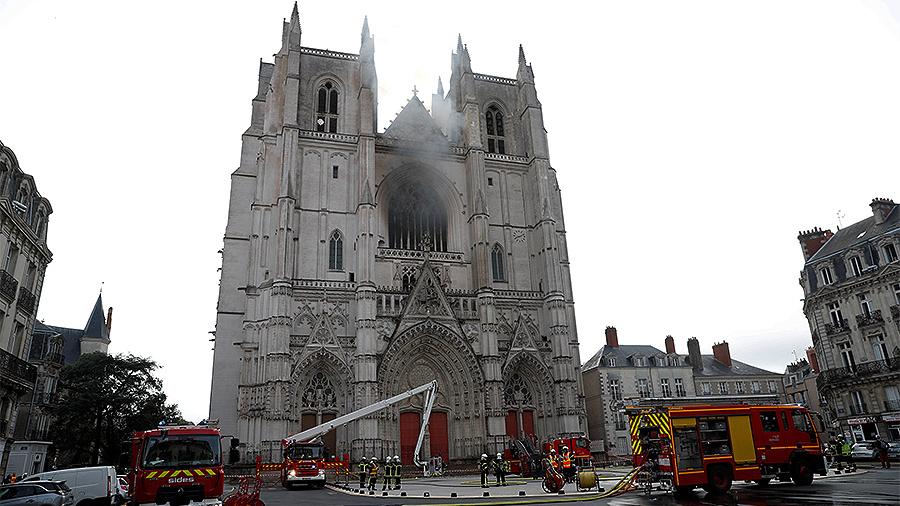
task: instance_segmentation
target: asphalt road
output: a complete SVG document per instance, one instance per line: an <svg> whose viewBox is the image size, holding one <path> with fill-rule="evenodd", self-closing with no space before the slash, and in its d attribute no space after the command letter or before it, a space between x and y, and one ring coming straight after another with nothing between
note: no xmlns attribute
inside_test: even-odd
<svg viewBox="0 0 900 506"><path fill-rule="evenodd" d="M799 487L789 483L774 483L764 488L752 484L736 483L729 495L711 496L698 489L696 493L683 497L658 492L648 496L638 492L630 492L614 498L587 500L587 498L545 496L516 499L505 498L483 499L442 499L417 497L389 498L355 496L328 489L318 490L301 489L297 490L267 489L262 492L261 498L267 506L325 505L332 506L391 506L421 504L534 504L554 502L574 502L587 505L651 505L656 506L679 505L835 505L900 504L900 470L871 469L865 474L816 480L810 487Z"/></svg>

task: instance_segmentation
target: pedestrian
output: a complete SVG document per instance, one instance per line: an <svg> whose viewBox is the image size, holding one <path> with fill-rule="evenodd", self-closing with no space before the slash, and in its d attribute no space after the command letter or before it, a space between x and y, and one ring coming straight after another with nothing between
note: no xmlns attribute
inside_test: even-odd
<svg viewBox="0 0 900 506"><path fill-rule="evenodd" d="M394 490L399 490L401 487L401 474L402 466L401 461L399 456L395 455L393 458L394 468Z"/></svg>
<svg viewBox="0 0 900 506"><path fill-rule="evenodd" d="M873 444L874 448L878 453L881 463L881 467L884 469L890 469L890 462L888 456L889 444L880 437L880 435L876 435L875 440Z"/></svg>
<svg viewBox="0 0 900 506"><path fill-rule="evenodd" d="M479 468L481 476L481 484L482 488L488 488L488 476L490 468L490 464L488 458L486 454L482 454L481 459L479 463Z"/></svg>
<svg viewBox="0 0 900 506"><path fill-rule="evenodd" d="M509 469L508 464L503 458L501 453L497 453L495 460L493 464L495 473L496 481L496 486L506 486L506 481L505 476Z"/></svg>
<svg viewBox="0 0 900 506"><path fill-rule="evenodd" d="M363 456L359 464L359 488L361 489L365 488L368 472L368 464L367 457Z"/></svg>
<svg viewBox="0 0 900 506"><path fill-rule="evenodd" d="M378 477L379 469L378 460L376 457L372 457L370 461L369 468L369 474L368 491L374 491L376 486Z"/></svg>

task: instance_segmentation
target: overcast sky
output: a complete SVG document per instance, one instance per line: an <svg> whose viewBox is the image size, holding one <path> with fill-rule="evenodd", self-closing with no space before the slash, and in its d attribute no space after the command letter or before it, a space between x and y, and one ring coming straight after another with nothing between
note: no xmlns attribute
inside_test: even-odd
<svg viewBox="0 0 900 506"><path fill-rule="evenodd" d="M303 45L357 53L365 13L375 38L382 130L417 87L428 105L439 75L448 84L451 52L461 31L476 72L515 78L519 42L532 63L563 199L583 361L600 348L606 325L618 326L620 343L662 345L665 334L673 334L682 354L688 337L697 335L706 354L713 343L726 338L736 359L779 372L810 344L798 280L803 258L796 237L800 229L837 226L839 210L846 224L866 218L873 196L900 199L900 6L880 1L724 1L638 2L380 2L305 1L300 6ZM111 351L153 356L160 364L167 394L195 422L207 415L212 355L209 331L214 328L222 238L226 219L230 174L239 164L240 135L248 126L260 57L269 62L280 46L281 22L293 6L289 0L243 2L160 0L153 2L0 0L0 136L53 205L48 242L53 253L40 303L39 318L49 324L83 328L102 282L105 304L115 306Z"/></svg>

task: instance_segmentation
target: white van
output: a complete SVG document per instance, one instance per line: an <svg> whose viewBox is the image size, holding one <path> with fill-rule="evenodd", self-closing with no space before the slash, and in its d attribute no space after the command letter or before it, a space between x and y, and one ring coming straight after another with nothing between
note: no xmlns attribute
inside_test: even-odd
<svg viewBox="0 0 900 506"><path fill-rule="evenodd" d="M125 494L120 490L115 468L111 466L78 468L49 471L28 476L24 481L43 480L65 481L68 487L72 490L75 506L99 506L116 505L121 501Z"/></svg>

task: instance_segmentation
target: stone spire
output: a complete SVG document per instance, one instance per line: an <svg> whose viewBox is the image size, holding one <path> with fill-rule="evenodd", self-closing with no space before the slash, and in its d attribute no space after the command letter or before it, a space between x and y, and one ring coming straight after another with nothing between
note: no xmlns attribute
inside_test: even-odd
<svg viewBox="0 0 900 506"><path fill-rule="evenodd" d="M437 89L437 94L441 96L443 99L444 94L444 90L441 78L439 75Z"/></svg>
<svg viewBox="0 0 900 506"><path fill-rule="evenodd" d="M367 16L368 15L364 16L364 21L361 33L361 43L365 43L366 40L370 38L370 32L368 24Z"/></svg>
<svg viewBox="0 0 900 506"><path fill-rule="evenodd" d="M517 81L520 83L534 84L534 76L531 65L528 64L524 53L523 47L520 43L519 48L518 64L517 77Z"/></svg>

